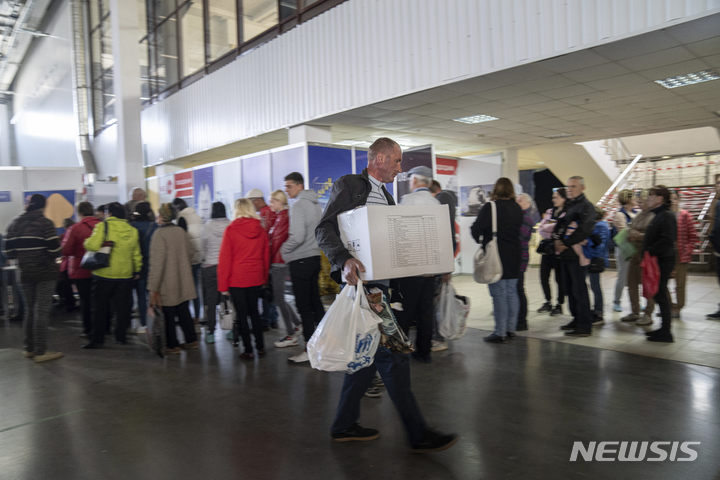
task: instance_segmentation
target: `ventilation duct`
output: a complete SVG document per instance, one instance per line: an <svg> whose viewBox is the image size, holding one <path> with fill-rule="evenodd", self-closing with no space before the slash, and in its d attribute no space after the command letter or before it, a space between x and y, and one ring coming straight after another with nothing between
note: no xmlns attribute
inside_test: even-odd
<svg viewBox="0 0 720 480"><path fill-rule="evenodd" d="M87 58L86 51L84 13L87 6L87 0L71 0L72 41L73 75L74 90L73 88L74 108L78 124L78 132L77 147L79 160L88 174L98 174L93 154L90 147L89 130L89 90L87 76Z"/></svg>

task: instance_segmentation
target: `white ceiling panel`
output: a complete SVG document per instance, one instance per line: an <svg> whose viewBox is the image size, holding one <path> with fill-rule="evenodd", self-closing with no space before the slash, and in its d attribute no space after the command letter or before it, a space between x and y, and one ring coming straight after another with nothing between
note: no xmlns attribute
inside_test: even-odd
<svg viewBox="0 0 720 480"><path fill-rule="evenodd" d="M632 57L616 62L632 71L645 70L690 60L695 57L689 50L682 46L676 47L635 57Z"/></svg>
<svg viewBox="0 0 720 480"><path fill-rule="evenodd" d="M610 60L619 60L655 52L677 46L681 43L666 32L662 30L658 30L626 40L599 46L591 49L594 52Z"/></svg>
<svg viewBox="0 0 720 480"><path fill-rule="evenodd" d="M679 63L642 71L637 73L640 75L649 80L658 80L674 76L701 71L708 68L708 66L703 60L698 59L688 61Z"/></svg>
<svg viewBox="0 0 720 480"><path fill-rule="evenodd" d="M618 76L629 72L629 70L620 64L613 62L607 63L569 72L563 74L563 76L575 82L579 82L580 83L588 81Z"/></svg>

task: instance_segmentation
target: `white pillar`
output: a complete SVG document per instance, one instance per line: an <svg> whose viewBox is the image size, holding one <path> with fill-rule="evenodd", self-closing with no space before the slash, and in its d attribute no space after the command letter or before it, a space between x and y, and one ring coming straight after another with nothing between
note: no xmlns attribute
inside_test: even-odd
<svg viewBox="0 0 720 480"><path fill-rule="evenodd" d="M332 143L331 127L327 126L299 125L288 129L288 144L307 142L328 143Z"/></svg>
<svg viewBox="0 0 720 480"><path fill-rule="evenodd" d="M9 113L8 104L0 104L0 166L8 166L12 165L11 158L11 151L10 147L11 137L13 134L9 120Z"/></svg>
<svg viewBox="0 0 720 480"><path fill-rule="evenodd" d="M519 184L518 154L517 148L510 148L502 152L503 159L501 172L503 177L507 177L515 184Z"/></svg>
<svg viewBox="0 0 720 480"><path fill-rule="evenodd" d="M137 2L124 0L110 0L112 47L114 63L114 72L113 85L115 97L115 112L118 123L116 161L117 165L119 197L121 202L128 200L127 195L132 187L145 187L144 165L141 132L141 101L140 64L138 54L138 42L139 36Z"/></svg>

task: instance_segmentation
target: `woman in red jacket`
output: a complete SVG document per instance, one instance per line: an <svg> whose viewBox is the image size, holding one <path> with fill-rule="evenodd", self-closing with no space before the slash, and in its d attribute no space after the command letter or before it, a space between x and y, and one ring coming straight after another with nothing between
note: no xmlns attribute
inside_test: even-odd
<svg viewBox="0 0 720 480"><path fill-rule="evenodd" d="M246 359L254 358L247 317L251 319L256 351L259 357L264 354L263 326L258 310L258 300L261 288L267 281L270 262L268 234L262 226L251 200L238 198L235 203L235 220L225 229L220 250L218 268L218 291L231 296L236 314L233 332L233 343L237 344L239 334L243 339L244 351L239 357Z"/></svg>
<svg viewBox="0 0 720 480"><path fill-rule="evenodd" d="M676 286L676 297L677 303L673 303L671 309L672 318L680 318L680 310L685 306L686 289L687 269L692 257L692 253L697 244L699 239L692 215L688 211L679 209L679 203L680 199L677 191L671 189L671 211L676 214L677 228L677 237L676 241L677 259L674 271L674 275Z"/></svg>
<svg viewBox="0 0 720 480"><path fill-rule="evenodd" d="M281 190L276 190L271 194L270 207L276 214L275 220L269 232L270 241L271 277L274 302L279 308L287 330L287 335L273 343L275 347L280 348L298 345L298 326L301 322L292 308L285 301L284 293L286 280L289 274L289 268L285 263L279 250L288 237L289 223L287 195Z"/></svg>

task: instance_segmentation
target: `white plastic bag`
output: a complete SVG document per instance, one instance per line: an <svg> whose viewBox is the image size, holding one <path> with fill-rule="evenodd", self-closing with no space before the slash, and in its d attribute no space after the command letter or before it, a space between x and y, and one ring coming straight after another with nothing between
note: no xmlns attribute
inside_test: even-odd
<svg viewBox="0 0 720 480"><path fill-rule="evenodd" d="M231 303L228 296L222 296L222 298L219 306L220 308L219 322L221 330L232 330L234 321L234 314Z"/></svg>
<svg viewBox="0 0 720 480"><path fill-rule="evenodd" d="M352 373L371 364L380 339L379 330L377 324L382 320L370 310L361 282L356 286L346 285L338 295L318 326L307 344L307 353L312 367L323 371L345 371Z"/></svg>
<svg viewBox="0 0 720 480"><path fill-rule="evenodd" d="M440 296L436 308L436 316L438 324L438 333L447 340L452 340L460 338L465 333L467 317L469 313L469 300L465 297L457 296L452 283L448 282L442 284Z"/></svg>

